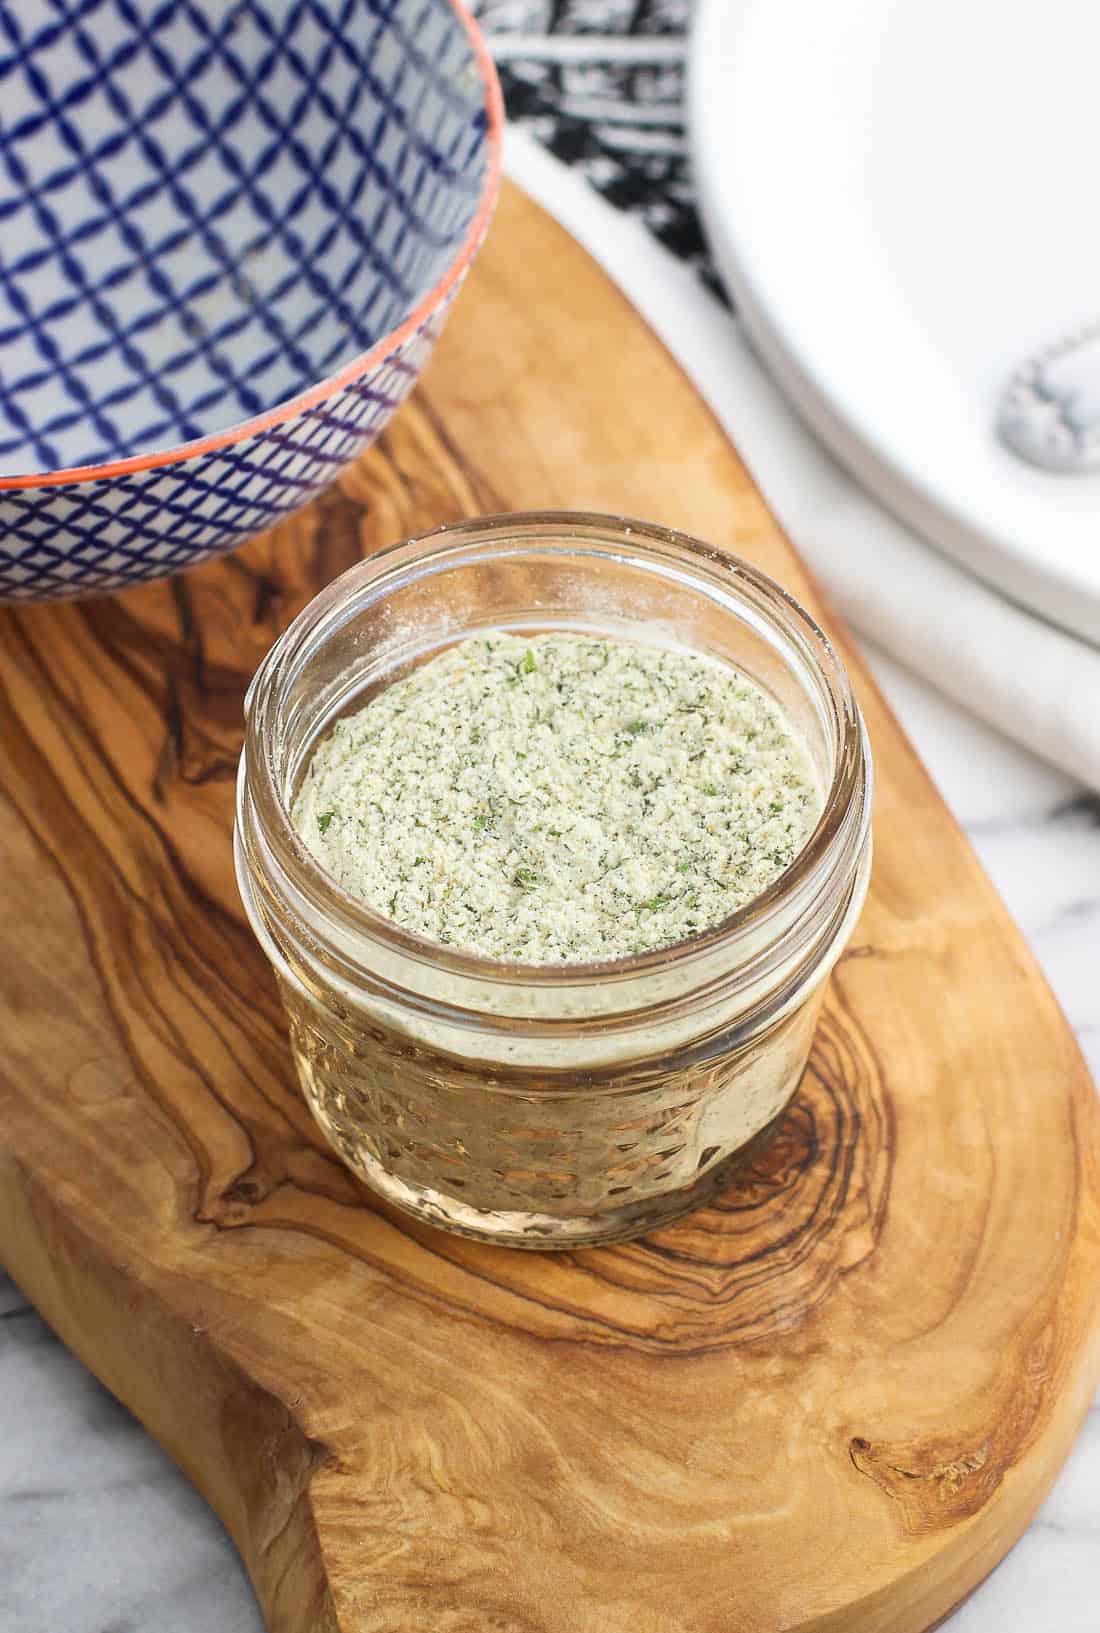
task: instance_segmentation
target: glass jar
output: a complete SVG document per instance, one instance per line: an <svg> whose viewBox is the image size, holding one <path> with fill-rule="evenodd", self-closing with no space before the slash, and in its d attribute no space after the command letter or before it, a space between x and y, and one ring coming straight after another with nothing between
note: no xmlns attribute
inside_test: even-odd
<svg viewBox="0 0 1100 1633"><path fill-rule="evenodd" d="M251 683L239 779L235 847L238 882L248 916L278 976L302 1090L328 1140L352 1169L392 1203L447 1229L519 1247L566 1248L637 1234L696 1207L726 1184L733 1167L782 1117L803 1073L826 978L849 936L865 896L870 862L871 767L864 726L842 664L821 629L782 588L744 562L676 531L596 514L503 515L455 525L391 548L354 567L318 594L270 650ZM470 635L496 629L528 633L569 630L688 648L733 662L776 698L806 740L826 796L820 821L801 854L769 889L719 925L671 947L601 964L534 966L494 961L426 941L349 897L309 854L291 825L289 806L319 737L409 668Z"/></svg>

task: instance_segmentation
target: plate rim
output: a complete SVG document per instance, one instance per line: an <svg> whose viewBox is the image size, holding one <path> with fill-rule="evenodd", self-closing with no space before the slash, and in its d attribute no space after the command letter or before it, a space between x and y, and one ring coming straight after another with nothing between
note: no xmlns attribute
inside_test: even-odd
<svg viewBox="0 0 1100 1633"><path fill-rule="evenodd" d="M760 0L698 0L687 56L687 120L701 220L711 253L728 287L749 339L786 396L809 427L873 497L881 501L927 543L1018 604L1022 610L1091 643L1100 645L1100 578L1075 574L1067 565L1044 560L1017 540L985 528L929 483L920 481L904 457L872 436L850 402L831 392L790 338L782 313L767 299L754 272L753 258L740 239L727 195L729 171L721 164L722 131L727 145L737 99L716 94L716 81L726 72L734 38ZM1080 479L1049 474L1045 477L1054 485Z"/></svg>

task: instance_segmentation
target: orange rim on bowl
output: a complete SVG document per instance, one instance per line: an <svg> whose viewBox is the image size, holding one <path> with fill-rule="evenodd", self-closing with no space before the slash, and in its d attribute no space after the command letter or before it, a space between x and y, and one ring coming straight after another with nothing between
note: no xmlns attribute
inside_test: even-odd
<svg viewBox="0 0 1100 1633"><path fill-rule="evenodd" d="M0 476L0 491L64 485L117 476L178 463L236 443L282 423L342 390L390 356L438 309L464 275L488 227L499 191L503 124L503 103L498 77L483 34L463 0L447 0L468 36L483 86L486 119L487 169L477 210L455 258L440 279L401 324L335 374L273 408L219 432L150 453L107 462L15 476Z"/></svg>

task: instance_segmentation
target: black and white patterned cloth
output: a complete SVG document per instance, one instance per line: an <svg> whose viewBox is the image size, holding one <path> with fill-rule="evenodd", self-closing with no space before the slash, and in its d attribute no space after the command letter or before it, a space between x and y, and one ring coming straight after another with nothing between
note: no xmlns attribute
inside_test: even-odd
<svg viewBox="0 0 1100 1633"><path fill-rule="evenodd" d="M703 240L690 172L684 104L687 37L694 0L475 0L474 8L498 64L509 118L529 131L557 157L579 170L606 200L640 218L669 250L696 268L711 288L723 293Z"/></svg>

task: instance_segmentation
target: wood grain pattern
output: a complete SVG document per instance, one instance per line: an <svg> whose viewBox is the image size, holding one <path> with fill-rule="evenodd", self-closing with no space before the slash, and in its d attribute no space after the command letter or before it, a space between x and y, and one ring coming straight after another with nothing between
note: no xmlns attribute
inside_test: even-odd
<svg viewBox="0 0 1100 1633"><path fill-rule="evenodd" d="M295 1090L273 981L239 908L229 855L232 797L245 685L268 643L320 584L379 544L469 512L554 504L623 510L683 526L746 554L820 610L819 598L720 431L661 347L582 252L519 193L506 190L498 220L427 378L380 445L315 506L227 560L111 601L5 612L0 653L3 915L0 1005L0 1250L6 1265L63 1336L166 1445L223 1517L252 1575L272 1633L910 1633L932 1625L1001 1557L1026 1524L1066 1454L1100 1368L1100 1141L1095 1097L1067 1027L1013 926L861 666L852 659L878 762L875 871L867 911L834 980L806 1082L778 1138L716 1206L638 1243L559 1256L520 1254L443 1236L386 1211L329 1154Z"/></svg>

